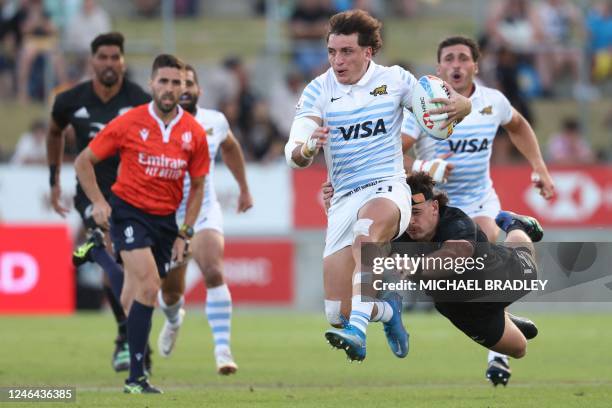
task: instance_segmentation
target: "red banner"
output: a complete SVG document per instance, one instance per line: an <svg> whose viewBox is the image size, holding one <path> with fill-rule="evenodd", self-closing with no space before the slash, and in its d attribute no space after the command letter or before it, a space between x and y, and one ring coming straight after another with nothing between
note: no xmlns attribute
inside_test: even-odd
<svg viewBox="0 0 612 408"><path fill-rule="evenodd" d="M298 229L318 229L327 227L327 218L324 209L324 205L322 197L321 184L327 180L327 171L324 167L319 166L303 169L293 170L292 180L294 195L294 207L293 211L294 221L294 227Z"/></svg>
<svg viewBox="0 0 612 408"><path fill-rule="evenodd" d="M547 201L541 197L530 181L531 171L530 167L522 167L504 166L492 168L492 179L503 208L516 212L536 216L543 225L558 227L581 227L612 226L612 166L565 167L551 168L549 170L555 184L556 196Z"/></svg>
<svg viewBox="0 0 612 408"><path fill-rule="evenodd" d="M72 244L68 228L64 226L36 226L0 225L0 314L67 314L73 312L75 307L74 270L71 263Z"/></svg>
<svg viewBox="0 0 612 408"><path fill-rule="evenodd" d="M556 188L556 196L548 201L541 197L530 181L531 169L526 166L494 166L491 171L495 189L500 199L502 208L517 212L536 216L543 225L557 227L585 227L612 226L612 166L554 167L550 169ZM308 168L293 171L294 207L294 225L296 229L326 228L326 218L323 208L321 185L327 178L326 170L321 168Z"/></svg>
<svg viewBox="0 0 612 408"><path fill-rule="evenodd" d="M288 240L263 239L227 240L225 245L224 268L224 277L231 291L233 302L239 303L292 304L294 297L294 252L293 243ZM187 271L186 284L186 301L196 303L204 302L206 292L200 271L195 267L195 263L191 263Z"/></svg>

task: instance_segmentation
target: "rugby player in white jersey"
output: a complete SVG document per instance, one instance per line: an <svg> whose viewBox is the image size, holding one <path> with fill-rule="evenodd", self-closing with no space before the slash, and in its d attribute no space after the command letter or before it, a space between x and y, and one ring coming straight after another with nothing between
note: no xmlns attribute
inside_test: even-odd
<svg viewBox="0 0 612 408"><path fill-rule="evenodd" d="M490 157L494 138L500 126L506 130L512 142L529 162L533 170L533 178L543 197L550 200L554 193L554 185L541 154L535 133L524 117L515 109L500 91L475 83L475 76L478 72L479 49L472 39L460 36L453 36L442 41L438 47L437 75L452 86L457 92L471 99L472 111L454 130L453 134L449 139L440 141L427 136L419 127L413 115L406 111L402 128L402 140L405 153L414 145L416 158L414 162L406 157L407 171L428 171L437 183L437 187L447 193L451 205L460 209L476 222L491 242L496 242L500 231L495 220L501 209L490 175ZM490 351L488 361L487 377L496 385L496 380L506 385L510 374L507 356Z"/></svg>
<svg viewBox="0 0 612 408"><path fill-rule="evenodd" d="M237 212L244 212L252 207L253 201L246 181L244 158L241 148L233 134L225 117L221 112L197 107L198 99L201 93L196 72L192 66L187 65L184 91L180 99L180 104L185 110L193 115L206 131L211 161L209 174L206 179L204 197L199 217L193 227L183 225L186 203L184 199L177 213L177 223L187 237L191 236L190 250L203 276L207 290L206 305L206 314L212 333L215 346L214 352L218 374L226 375L235 373L238 368L232 356L230 345L230 335L232 304L230 292L223 278L223 260L224 244L222 212L214 187L214 161L220 146L222 158L236 180L240 189ZM185 313L183 308L187 262L178 265L168 273L158 297L159 304L167 317L158 339L158 352L167 358L173 350ZM189 189L190 182L188 175L185 179L185 189Z"/></svg>
<svg viewBox="0 0 612 408"><path fill-rule="evenodd" d="M344 350L350 360L363 360L366 355L366 329L369 321L382 321L391 351L398 357L405 357L408 351L408 335L401 321L401 297L392 293L381 300L368 300L361 297L361 284L372 280L371 266L360 254L361 245L368 243L388 243L406 230L411 213L410 190L405 180L400 134L403 107L410 108L412 93L417 81L412 74L397 66L389 67L377 65L372 59L382 45L380 34L381 23L362 10L352 10L331 16L327 38L328 56L331 67L306 87L299 102L285 152L288 164L295 168L308 166L319 148L323 147L328 169L328 176L335 191L328 213L328 224L323 262L326 316L330 324L337 328L326 331L325 336L332 346ZM447 115L436 124L443 127L466 116L472 108L469 99L452 91L449 99L435 99L444 106L431 113Z"/></svg>

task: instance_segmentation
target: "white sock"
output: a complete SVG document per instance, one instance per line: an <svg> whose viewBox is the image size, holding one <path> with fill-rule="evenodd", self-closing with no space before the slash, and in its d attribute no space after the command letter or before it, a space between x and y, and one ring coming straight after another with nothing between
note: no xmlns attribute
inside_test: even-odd
<svg viewBox="0 0 612 408"><path fill-rule="evenodd" d="M385 323L391 320L393 316L393 310L391 306L388 302L382 301L377 301L373 303L377 306L377 312L375 316L370 320L373 322L381 322Z"/></svg>
<svg viewBox="0 0 612 408"><path fill-rule="evenodd" d="M507 365L508 363L508 356L491 350L489 350L488 357L488 361L489 363L495 359L496 358L501 358Z"/></svg>
<svg viewBox="0 0 612 408"><path fill-rule="evenodd" d="M184 304L184 298L182 295L178 302L173 305L167 305L163 299L162 292L158 290L158 300L160 307L165 315L167 320L170 324L175 325L179 323L179 311Z"/></svg>
<svg viewBox="0 0 612 408"><path fill-rule="evenodd" d="M350 316L349 323L354 327L359 330L364 334L366 334L367 326L370 320L374 304L373 302L361 302L361 295L356 295L352 297L352 308Z"/></svg>
<svg viewBox="0 0 612 408"><path fill-rule="evenodd" d="M206 306L205 310L212 333L216 352L222 349L229 349L230 343L231 318L232 310L232 304L231 295L226 283L217 287L208 289L207 292Z"/></svg>

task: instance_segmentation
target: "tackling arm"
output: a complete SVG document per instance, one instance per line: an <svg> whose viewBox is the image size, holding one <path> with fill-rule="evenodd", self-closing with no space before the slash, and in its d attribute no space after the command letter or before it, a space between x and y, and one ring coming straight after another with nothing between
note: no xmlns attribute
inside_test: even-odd
<svg viewBox="0 0 612 408"><path fill-rule="evenodd" d="M466 240L446 240L440 249L429 254L424 258L420 276L427 279L440 279L454 276L455 272L454 270L449 270L442 268L436 268L436 266L443 266L445 262L431 262L437 258L441 259L470 258L474 253L474 244ZM425 268L425 266L430 266L430 268ZM429 258L431 261L427 262Z"/></svg>

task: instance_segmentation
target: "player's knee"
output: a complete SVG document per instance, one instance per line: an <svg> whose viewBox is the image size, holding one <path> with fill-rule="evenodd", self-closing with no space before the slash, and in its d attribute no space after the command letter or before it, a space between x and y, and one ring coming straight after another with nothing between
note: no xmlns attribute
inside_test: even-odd
<svg viewBox="0 0 612 408"><path fill-rule="evenodd" d="M146 302L150 304L155 304L160 287L160 282L159 278L153 279L144 280L141 285L140 292L141 298Z"/></svg>
<svg viewBox="0 0 612 408"><path fill-rule="evenodd" d="M209 288L220 286L224 283L223 278L222 270L220 266L214 265L207 265L203 270L203 275L206 287Z"/></svg>
<svg viewBox="0 0 612 408"><path fill-rule="evenodd" d="M508 354L512 357L516 359L518 359L522 358L526 355L527 347L527 342L525 339L521 339L521 341L517 342L512 349Z"/></svg>
<svg viewBox="0 0 612 408"><path fill-rule="evenodd" d="M164 303L165 304L171 306L169 305L174 305L180 301L182 295L180 292L176 291L168 291L166 292L162 291L161 293L161 297Z"/></svg>

